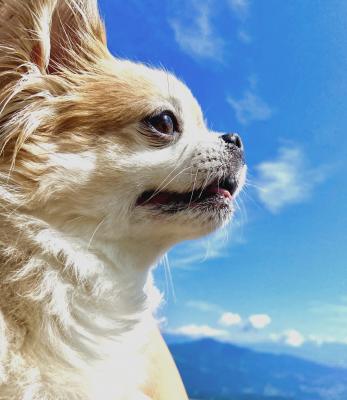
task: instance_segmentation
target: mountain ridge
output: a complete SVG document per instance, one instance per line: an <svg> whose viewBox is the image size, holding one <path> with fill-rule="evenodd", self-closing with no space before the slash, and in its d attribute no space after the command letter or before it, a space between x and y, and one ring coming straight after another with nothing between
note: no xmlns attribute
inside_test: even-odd
<svg viewBox="0 0 347 400"><path fill-rule="evenodd" d="M214 340L207 338L183 343L168 344L191 398L204 399L229 399L256 400L261 399L300 400L347 400L347 369L336 367L330 367L289 355L280 355L255 351L248 348Z"/></svg>

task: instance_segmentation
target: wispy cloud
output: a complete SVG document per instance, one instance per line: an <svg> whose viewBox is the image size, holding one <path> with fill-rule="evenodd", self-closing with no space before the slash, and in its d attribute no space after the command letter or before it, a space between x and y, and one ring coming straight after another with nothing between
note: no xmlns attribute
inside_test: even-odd
<svg viewBox="0 0 347 400"><path fill-rule="evenodd" d="M267 120L272 117L273 112L272 108L259 96L252 90L246 90L241 98L237 99L231 96L228 97L227 100L230 105L233 109L236 117L239 122L244 125L247 125L254 121L263 121Z"/></svg>
<svg viewBox="0 0 347 400"><path fill-rule="evenodd" d="M249 33L245 30L244 29L240 29L238 32L238 38L242 43L247 44L248 44L252 42L252 38Z"/></svg>
<svg viewBox="0 0 347 400"><path fill-rule="evenodd" d="M240 22L240 26L237 33L237 38L244 44L248 44L252 42L252 38L245 25L245 21L249 18L251 5L249 0L227 0L227 3L233 14Z"/></svg>
<svg viewBox="0 0 347 400"><path fill-rule="evenodd" d="M273 160L261 162L255 169L258 171L257 190L259 198L266 207L273 213L279 212L282 208L288 205L302 202L306 200L310 197L315 186L326 178L327 167L311 168L305 155L299 147L292 146L290 147L284 147L280 148L278 156Z"/></svg>
<svg viewBox="0 0 347 400"><path fill-rule="evenodd" d="M316 314L320 320L324 321L326 333L325 337L321 335L316 335L316 343L342 343L347 344L347 326L346 322L347 318L347 298L342 296L335 302L330 303L318 301L311 303L309 310L311 313Z"/></svg>
<svg viewBox="0 0 347 400"><path fill-rule="evenodd" d="M224 330L214 328L208 325L204 325L188 324L190 325L186 325L170 330L169 333L170 333L187 336L194 338L205 337L212 337L217 338L222 337L227 335L227 332Z"/></svg>
<svg viewBox="0 0 347 400"><path fill-rule="evenodd" d="M210 58L221 61L224 47L224 40L215 33L211 22L212 6L211 1L200 2L196 1L192 1L191 6L191 11L188 17L182 18L182 16L174 18L169 21L170 25L173 29L176 41L184 52L193 57L206 58Z"/></svg>
<svg viewBox="0 0 347 400"><path fill-rule="evenodd" d="M222 309L218 305L204 301L197 300L187 301L186 306L187 306L203 312L209 312L218 313L222 312Z"/></svg>
<svg viewBox="0 0 347 400"><path fill-rule="evenodd" d="M347 317L347 298L343 297L342 297L339 303L328 303L316 302L311 305L310 310L312 312L316 314L323 314L326 318L335 319L341 320L343 318L344 322Z"/></svg>
<svg viewBox="0 0 347 400"><path fill-rule="evenodd" d="M307 336L307 341L312 343L316 345L317 346L321 346L327 344L338 344L347 345L347 338L341 339L337 338L332 335L319 335L311 334Z"/></svg>
<svg viewBox="0 0 347 400"><path fill-rule="evenodd" d="M180 7L180 13L174 17L169 19L169 24L174 32L175 40L183 51L192 57L204 59L212 59L215 61L223 62L227 46L227 42L223 37L219 35L213 23L214 12L216 11L215 1L211 0L197 1L199 0L192 0L185 3L185 7ZM239 28L237 33L237 37L243 44L249 44L252 40L251 36L246 28L245 23L249 16L250 12L250 0L226 0L222 2L227 5L233 14L239 21Z"/></svg>
<svg viewBox="0 0 347 400"><path fill-rule="evenodd" d="M228 3L231 9L235 14L237 16L242 19L244 19L248 16L250 7L250 3L249 0L228 0Z"/></svg>

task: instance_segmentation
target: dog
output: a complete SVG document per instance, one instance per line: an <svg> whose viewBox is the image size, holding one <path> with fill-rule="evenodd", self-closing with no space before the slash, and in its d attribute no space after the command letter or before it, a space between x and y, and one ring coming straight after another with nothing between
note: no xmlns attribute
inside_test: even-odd
<svg viewBox="0 0 347 400"><path fill-rule="evenodd" d="M244 184L246 170L241 139L237 134L227 133L218 135L207 128L200 107L188 88L171 73L113 57L107 49L105 31L95 0L0 0L0 353L0 400L127 400L150 399L140 390L147 378L148 365L142 351L156 322L153 314L162 297L153 284L151 268L175 243L205 235L227 223L234 213L234 200Z"/></svg>

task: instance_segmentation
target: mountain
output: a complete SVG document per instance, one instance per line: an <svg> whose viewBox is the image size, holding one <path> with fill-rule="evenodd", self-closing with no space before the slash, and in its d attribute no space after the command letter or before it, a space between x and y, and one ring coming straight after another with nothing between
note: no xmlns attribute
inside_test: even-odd
<svg viewBox="0 0 347 400"><path fill-rule="evenodd" d="M312 361L321 364L339 367L347 368L347 344L337 343L326 343L318 344L311 342L307 342L299 347L294 347L278 343L264 342L262 343L257 343L250 345L250 348L257 351L266 352L277 354L286 354Z"/></svg>
<svg viewBox="0 0 347 400"><path fill-rule="evenodd" d="M247 348L260 352L276 354L284 354L289 355L324 365L335 367L347 368L347 344L339 343L324 343L320 344L312 342L305 342L302 346L298 347L289 346L282 343L268 341L266 342L247 343ZM191 337L179 334L175 334L164 332L163 336L168 344L175 344L193 341ZM243 343L238 345L243 346Z"/></svg>
<svg viewBox="0 0 347 400"><path fill-rule="evenodd" d="M169 347L178 366L189 395L192 399L227 400L263 400L267 399L276 400L347 400L347 369L325 366L295 357L287 355L279 355L259 352L210 339L202 339L197 341L169 344Z"/></svg>

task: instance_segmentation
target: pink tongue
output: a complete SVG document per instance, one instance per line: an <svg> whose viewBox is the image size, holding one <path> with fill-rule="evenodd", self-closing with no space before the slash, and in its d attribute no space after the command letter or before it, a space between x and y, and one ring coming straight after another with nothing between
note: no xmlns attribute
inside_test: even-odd
<svg viewBox="0 0 347 400"><path fill-rule="evenodd" d="M214 194L218 194L226 198L231 199L232 199L232 197L229 191L225 189L221 188L219 188L216 186L209 188L209 193Z"/></svg>

